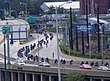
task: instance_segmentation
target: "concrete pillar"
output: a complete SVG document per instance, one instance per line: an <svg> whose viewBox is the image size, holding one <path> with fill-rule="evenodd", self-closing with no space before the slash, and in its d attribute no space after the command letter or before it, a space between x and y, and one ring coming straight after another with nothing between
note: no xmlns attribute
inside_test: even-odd
<svg viewBox="0 0 110 81"><path fill-rule="evenodd" d="M49 73L49 81L51 81L51 75Z"/></svg>
<svg viewBox="0 0 110 81"><path fill-rule="evenodd" d="M33 81L35 81L35 77L34 72L32 75Z"/></svg>
<svg viewBox="0 0 110 81"><path fill-rule="evenodd" d="M92 78L90 78L90 81L92 81Z"/></svg>
<svg viewBox="0 0 110 81"><path fill-rule="evenodd" d="M104 81L103 77L102 79L101 77L101 81Z"/></svg>
<svg viewBox="0 0 110 81"><path fill-rule="evenodd" d="M1 81L1 70L0 72L0 81Z"/></svg>
<svg viewBox="0 0 110 81"><path fill-rule="evenodd" d="M18 71L18 81L20 81L20 73Z"/></svg>
<svg viewBox="0 0 110 81"><path fill-rule="evenodd" d="M41 72L40 77L41 75L41 80L39 81L43 81L43 76Z"/></svg>
<svg viewBox="0 0 110 81"><path fill-rule="evenodd" d="M25 73L25 81L27 81L27 73Z"/></svg>
<svg viewBox="0 0 110 81"><path fill-rule="evenodd" d="M13 81L13 72L11 72L11 81Z"/></svg>

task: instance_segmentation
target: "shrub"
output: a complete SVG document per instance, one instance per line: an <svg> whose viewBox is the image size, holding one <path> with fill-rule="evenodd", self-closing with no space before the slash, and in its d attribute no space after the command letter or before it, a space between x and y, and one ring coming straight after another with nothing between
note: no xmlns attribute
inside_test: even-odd
<svg viewBox="0 0 110 81"><path fill-rule="evenodd" d="M64 81L85 81L84 76L82 74L78 73L69 73L71 74L67 74L64 78Z"/></svg>

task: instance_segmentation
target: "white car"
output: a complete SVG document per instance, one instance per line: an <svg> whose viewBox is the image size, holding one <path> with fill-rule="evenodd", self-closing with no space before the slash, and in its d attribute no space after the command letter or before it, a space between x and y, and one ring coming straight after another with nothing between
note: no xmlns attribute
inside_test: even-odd
<svg viewBox="0 0 110 81"><path fill-rule="evenodd" d="M50 64L49 63L44 61L45 62L41 62L39 65L39 66L50 67Z"/></svg>
<svg viewBox="0 0 110 81"><path fill-rule="evenodd" d="M81 66L80 64L80 69L91 69L91 66L87 64L82 64Z"/></svg>
<svg viewBox="0 0 110 81"><path fill-rule="evenodd" d="M110 71L110 67L109 69L107 66L100 66L96 69L99 70Z"/></svg>

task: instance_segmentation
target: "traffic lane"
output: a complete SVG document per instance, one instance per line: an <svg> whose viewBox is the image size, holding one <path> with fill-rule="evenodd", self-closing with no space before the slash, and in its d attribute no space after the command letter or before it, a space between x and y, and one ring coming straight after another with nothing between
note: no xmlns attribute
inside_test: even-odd
<svg viewBox="0 0 110 81"><path fill-rule="evenodd" d="M60 63L60 68L64 68L73 69L80 69L80 64L79 63L77 64L78 63L73 63L72 65L65 63L67 64L64 64ZM40 62L27 61L26 60L26 64L39 65ZM59 64L55 63L50 62L51 67L58 67L58 65ZM90 70L97 70L98 66L90 66L93 68ZM82 70L83 70L83 69L82 68Z"/></svg>
<svg viewBox="0 0 110 81"><path fill-rule="evenodd" d="M80 64L71 64L73 65L65 64L61 64L60 62L60 67L61 69L65 69L78 70L88 70L86 71L90 70L93 71L97 71L97 70L98 66L92 66L91 65L92 69L82 69L80 68ZM12 64L17 65L22 67L23 66L37 67L47 67L45 66L40 66L38 65L42 62L35 62L31 61L25 62L26 63L22 65L16 64L15 64L14 60L13 63L11 60L11 64ZM56 63L50 63L50 65L51 67L49 68L58 68L58 64ZM100 70L99 70L98 71L102 71ZM3 61L2 63L4 63Z"/></svg>
<svg viewBox="0 0 110 81"><path fill-rule="evenodd" d="M26 42L25 44L19 44L19 41L14 41L14 44L10 44L10 57L17 58L17 53L20 48L24 47L33 43L37 43L38 41L37 35L33 35L34 38L35 36L35 40L31 40L30 42ZM0 48L3 48L4 44L3 41L0 45ZM39 35L39 40L43 38L44 38L44 36L40 35ZM4 50L5 49L0 49L0 53L3 54ZM7 44L7 40L5 40L6 45ZM10 41L9 40L9 42L10 42Z"/></svg>
<svg viewBox="0 0 110 81"><path fill-rule="evenodd" d="M58 48L57 50L57 38L55 33L53 33L53 39L52 40L48 40L49 42L47 47L45 46L42 47L44 48L39 51L39 56L45 58L49 57L47 58L51 59L57 59L58 57L57 58L58 53L57 55L58 50L57 52ZM62 59L67 59L62 56L59 57ZM37 53L34 55L38 55L38 53ZM54 58L52 54L54 53ZM60 50L60 48L58 49ZM59 52L60 52L61 51L59 51Z"/></svg>

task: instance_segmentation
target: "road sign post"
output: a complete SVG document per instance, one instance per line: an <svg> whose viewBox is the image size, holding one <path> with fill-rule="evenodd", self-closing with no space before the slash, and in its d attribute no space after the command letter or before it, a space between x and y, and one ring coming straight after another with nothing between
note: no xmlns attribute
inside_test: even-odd
<svg viewBox="0 0 110 81"><path fill-rule="evenodd" d="M11 29L10 30L10 26L3 26L2 28L2 32L4 35L4 64L5 68L3 69L5 69L4 80L5 81L7 81L7 77L6 79L7 73L6 60L6 50L5 37L7 34L9 37L9 33ZM9 42L8 44L9 40L8 38L7 40L8 42L7 43L8 49L7 47L8 51L7 50L8 54L8 61L10 61L9 58L10 60L9 53Z"/></svg>
<svg viewBox="0 0 110 81"><path fill-rule="evenodd" d="M10 53L9 40L9 34L11 30L11 27L9 26L3 26L2 29L3 34L6 35L7 41L7 50L8 60L8 64L10 64Z"/></svg>

